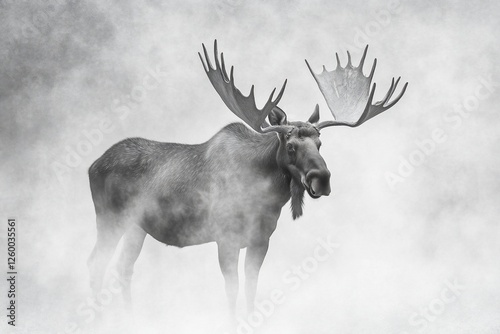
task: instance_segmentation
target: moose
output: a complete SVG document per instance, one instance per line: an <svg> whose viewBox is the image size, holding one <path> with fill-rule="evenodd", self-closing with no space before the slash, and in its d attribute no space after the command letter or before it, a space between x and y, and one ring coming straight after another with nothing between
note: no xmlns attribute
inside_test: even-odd
<svg viewBox="0 0 500 334"><path fill-rule="evenodd" d="M330 195L330 172L320 153L320 131L331 126L356 127L392 107L401 99L407 88L407 82L397 97L391 100L400 79L393 80L386 95L380 102L373 102L376 84L371 84L376 65L376 58L367 77L363 74L363 66L369 46L365 48L358 66L353 66L349 51L346 67L342 66L336 53L337 69L316 74L306 60L307 65L325 99L334 119L320 122L318 104L307 121L289 121L284 111L277 106L286 88L286 80L275 99L273 90L262 109L257 108L252 87L247 97L235 86L232 66L228 76L223 53L219 54L215 40L213 66L204 44L202 46L204 55L198 54L209 80L227 107L246 124L236 123L226 126L205 143L194 145L158 142L140 138L129 138L115 144L89 167L90 188L96 214L97 240L88 261L91 287L95 294L102 288L105 271L119 241L123 239L123 249L116 262L117 270L125 284L122 291L124 300L131 301L130 284L134 266L147 234L164 244L180 247L216 242L218 249L218 259L223 276L230 311L234 315L238 290L238 262L240 249L247 248L244 268L247 311L253 312L259 272L269 247L269 241L285 204L290 201L293 220L303 215L303 200L305 192L314 199Z"/></svg>

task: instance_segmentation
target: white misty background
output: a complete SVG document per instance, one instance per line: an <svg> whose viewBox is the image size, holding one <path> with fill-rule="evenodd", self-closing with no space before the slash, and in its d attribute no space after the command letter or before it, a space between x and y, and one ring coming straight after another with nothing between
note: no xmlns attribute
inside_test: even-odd
<svg viewBox="0 0 500 334"><path fill-rule="evenodd" d="M345 49L350 45L355 65L361 59L361 44L370 43L365 72L377 56L377 100L383 97L394 75L409 83L408 91L397 106L358 128L328 128L323 131L321 151L331 171L332 195L317 200L305 199L305 216L293 222L287 205L284 209L261 272L257 300L267 299L273 289L285 290L285 299L255 332L270 333L495 333L500 330L499 207L499 86L482 86L482 80L499 83L498 4L492 0L476 3L465 1L400 1L396 7L385 1L218 1L153 1L78 2L62 1L0 2L0 118L2 246L5 240L7 216L17 216L19 233L18 325L13 333L62 333L71 322L83 320L75 311L90 295L86 262L95 241L95 215L88 185L87 167L109 147L123 138L138 136L166 142L201 143L227 124L238 120L221 101L207 79L197 54L203 41L211 48L216 37L228 63L235 66L236 85L246 94L255 83L258 106L262 105L270 91L288 78L288 86L280 105L291 119L306 120L319 102L322 120L333 118L304 62L305 57L317 72L324 63L330 71L335 65L334 51L339 51L343 65L346 61ZM133 293L137 325L142 333L220 333L226 306L222 276L219 270L215 243L177 250L148 238L134 270ZM312 255L318 238L329 236L341 246L293 291L282 275ZM106 115L111 129L95 140L70 168L57 169L86 139L85 134L97 129ZM447 137L426 154L414 154L418 143L429 139L438 127ZM395 175L412 153L421 159L392 187L386 179L389 172ZM465 287L453 302L439 304L442 290L455 280ZM160 65L163 73L155 88L140 90L145 76ZM470 110L458 115L456 105L468 104ZM439 313L423 316L431 305ZM240 296L238 313L244 313L244 303ZM129 101L141 91L140 103ZM1 250L0 260L6 263L6 252Z"/></svg>

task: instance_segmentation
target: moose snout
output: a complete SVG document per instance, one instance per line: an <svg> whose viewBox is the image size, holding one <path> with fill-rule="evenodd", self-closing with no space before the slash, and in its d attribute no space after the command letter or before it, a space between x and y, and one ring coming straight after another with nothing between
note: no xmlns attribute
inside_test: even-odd
<svg viewBox="0 0 500 334"><path fill-rule="evenodd" d="M330 179L331 173L327 170L319 170L315 169L308 172L306 176L306 187L310 195L315 198L322 196L327 196L331 193L330 184Z"/></svg>

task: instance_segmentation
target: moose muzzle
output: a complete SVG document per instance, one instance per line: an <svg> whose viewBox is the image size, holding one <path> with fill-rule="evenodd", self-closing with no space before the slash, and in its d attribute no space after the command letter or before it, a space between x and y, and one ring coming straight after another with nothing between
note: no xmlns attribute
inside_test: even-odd
<svg viewBox="0 0 500 334"><path fill-rule="evenodd" d="M330 172L326 169L313 169L306 174L304 185L310 196L314 198L318 198L322 196L327 196L331 193L330 184Z"/></svg>

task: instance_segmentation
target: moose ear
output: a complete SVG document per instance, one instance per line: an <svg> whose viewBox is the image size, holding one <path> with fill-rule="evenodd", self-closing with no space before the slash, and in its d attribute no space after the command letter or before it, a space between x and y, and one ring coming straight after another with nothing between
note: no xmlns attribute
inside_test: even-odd
<svg viewBox="0 0 500 334"><path fill-rule="evenodd" d="M310 117L308 121L309 123L314 124L318 123L319 121L319 106L320 105L316 104L314 111Z"/></svg>
<svg viewBox="0 0 500 334"><path fill-rule="evenodd" d="M287 119L287 117L284 111L278 107L274 107L270 113L269 114L268 118L271 125L286 125L288 124Z"/></svg>

